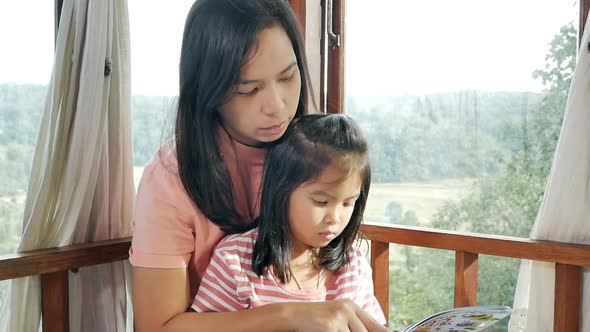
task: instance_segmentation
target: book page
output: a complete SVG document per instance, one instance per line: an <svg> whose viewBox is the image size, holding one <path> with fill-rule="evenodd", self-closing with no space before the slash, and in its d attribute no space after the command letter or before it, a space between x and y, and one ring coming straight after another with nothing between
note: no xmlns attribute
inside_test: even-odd
<svg viewBox="0 0 590 332"><path fill-rule="evenodd" d="M481 331L493 325L504 318L510 315L511 311L510 307L502 306L476 306L472 307L467 307L452 309L438 313L410 326L401 332L466 332Z"/></svg>

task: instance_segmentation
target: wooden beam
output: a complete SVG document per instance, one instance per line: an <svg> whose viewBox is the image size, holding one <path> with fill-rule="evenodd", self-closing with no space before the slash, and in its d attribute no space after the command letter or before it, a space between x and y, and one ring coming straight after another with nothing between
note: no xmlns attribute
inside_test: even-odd
<svg viewBox="0 0 590 332"><path fill-rule="evenodd" d="M57 45L57 40L59 27L63 5L63 0L55 0L54 3L54 49Z"/></svg>
<svg viewBox="0 0 590 332"><path fill-rule="evenodd" d="M56 248L45 249L13 254L4 255L0 255L0 280L13 279L28 276L38 275L111 262L124 260L128 259L128 254L131 243L131 238L124 238L115 240L99 241L91 243L73 245Z"/></svg>
<svg viewBox="0 0 590 332"><path fill-rule="evenodd" d="M563 264L556 264L555 271L555 291L554 314L554 332L559 332L580 331L581 314L582 274L582 267Z"/></svg>
<svg viewBox="0 0 590 332"><path fill-rule="evenodd" d="M401 244L422 247L480 254L550 262L580 266L590 267L590 245L572 244L549 241L544 241L504 236L450 231L421 227L417 227L366 222L360 227L363 234L368 240Z"/></svg>
<svg viewBox="0 0 590 332"><path fill-rule="evenodd" d="M44 332L69 332L69 302L68 279L68 271L66 270L41 275L42 317L42 326Z"/></svg>
<svg viewBox="0 0 590 332"><path fill-rule="evenodd" d="M454 307L475 306L477 303L478 279L478 254L466 252L456 252L455 269Z"/></svg>
<svg viewBox="0 0 590 332"><path fill-rule="evenodd" d="M289 2L295 13L299 21L303 38L305 39L306 27L306 1L304 0L289 0Z"/></svg>
<svg viewBox="0 0 590 332"><path fill-rule="evenodd" d="M340 43L338 46L334 45L330 46L329 41L327 47L327 58L326 97L326 113L345 113L345 70L344 66L345 44L344 28L345 6L345 0L332 0L332 30L333 34L339 36Z"/></svg>
<svg viewBox="0 0 590 332"><path fill-rule="evenodd" d="M371 260L372 272L374 287L374 293L387 321L389 316L389 243L375 241L371 241Z"/></svg>
<svg viewBox="0 0 590 332"><path fill-rule="evenodd" d="M581 43L585 25L588 15L590 8L590 0L580 0L579 5L579 30L578 43ZM581 50L588 51L590 50L590 46L588 45L579 45Z"/></svg>

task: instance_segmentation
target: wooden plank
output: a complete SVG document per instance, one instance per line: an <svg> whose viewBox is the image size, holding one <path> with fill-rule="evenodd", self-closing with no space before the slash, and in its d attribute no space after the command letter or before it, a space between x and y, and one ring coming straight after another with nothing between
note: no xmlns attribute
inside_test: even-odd
<svg viewBox="0 0 590 332"><path fill-rule="evenodd" d="M455 267L455 279L454 302L454 306L455 308L467 306L475 306L477 303L478 279L478 254L466 252L456 252Z"/></svg>
<svg viewBox="0 0 590 332"><path fill-rule="evenodd" d="M360 229L368 240L455 251L459 251L498 256L558 263L590 267L590 245L572 244L549 241L538 241L514 237L449 231L429 228L382 224L366 222Z"/></svg>
<svg viewBox="0 0 590 332"><path fill-rule="evenodd" d="M65 332L69 331L69 302L68 279L68 271L66 270L41 275L42 309L42 326L44 332Z"/></svg>
<svg viewBox="0 0 590 332"><path fill-rule="evenodd" d="M289 0L289 2L299 21L301 29L302 36L305 41L306 29L306 1L304 0Z"/></svg>
<svg viewBox="0 0 590 332"><path fill-rule="evenodd" d="M579 33L578 39L579 43L581 42L583 34L586 21L588 17L588 15L590 8L590 0L581 0L579 3L579 10L580 8L579 17L579 29L578 33ZM578 45L580 46L580 50L585 51L590 51L590 45Z"/></svg>
<svg viewBox="0 0 590 332"><path fill-rule="evenodd" d="M327 8L326 8L328 0L321 0L320 3L321 3L320 34L320 69L319 104L320 112L326 113L327 83L327 75L326 77L328 59L326 47L327 41Z"/></svg>
<svg viewBox="0 0 590 332"><path fill-rule="evenodd" d="M582 268L578 266L574 266L565 264L556 264L555 277L555 291L554 314L554 332L567 332L580 330L581 312L582 276Z"/></svg>
<svg viewBox="0 0 590 332"><path fill-rule="evenodd" d="M389 243L375 241L371 241L371 260L372 272L374 287L374 293L387 320L389 316Z"/></svg>
<svg viewBox="0 0 590 332"><path fill-rule="evenodd" d="M63 0L55 0L54 3L54 49L57 45L57 40L60 21L62 9L63 7Z"/></svg>
<svg viewBox="0 0 590 332"><path fill-rule="evenodd" d="M124 238L115 240L99 241L91 243L73 245L56 248L38 250L27 252L4 255L0 256L0 280L12 279L17 278L67 270L82 267L124 260L128 259L128 254L131 243L131 238Z"/></svg>
<svg viewBox="0 0 590 332"><path fill-rule="evenodd" d="M344 21L345 15L345 0L332 0L333 4L332 29L333 33L340 36L340 46L336 47L327 47L327 78L326 113L345 113L345 82L344 78L345 72L344 63L345 41L344 31L345 25Z"/></svg>

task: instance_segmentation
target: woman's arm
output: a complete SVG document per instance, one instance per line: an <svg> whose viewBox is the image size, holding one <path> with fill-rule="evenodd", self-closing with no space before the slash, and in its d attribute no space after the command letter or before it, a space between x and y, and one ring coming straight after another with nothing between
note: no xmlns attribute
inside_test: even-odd
<svg viewBox="0 0 590 332"><path fill-rule="evenodd" d="M191 302L187 271L183 269L134 268L133 275L133 301L135 320L135 328L136 332L167 331L249 331L255 330L278 331L348 331L356 332L373 331L388 331L373 319L350 300L342 300L319 303L289 303L273 304L241 311L220 313L203 313L185 312Z"/></svg>

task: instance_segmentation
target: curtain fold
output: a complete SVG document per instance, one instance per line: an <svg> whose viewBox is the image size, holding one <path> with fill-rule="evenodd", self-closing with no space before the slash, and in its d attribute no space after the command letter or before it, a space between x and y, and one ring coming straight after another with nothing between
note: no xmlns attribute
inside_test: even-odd
<svg viewBox="0 0 590 332"><path fill-rule="evenodd" d="M590 50L586 47L590 42L590 21L586 21L585 27L568 98L562 127L545 193L530 236L531 239L546 240L584 244L590 244ZM510 331L532 331L537 332L553 330L555 264L540 262L522 261L515 294L514 309L509 326ZM583 273L582 316L581 331L590 332L590 270L586 268Z"/></svg>
<svg viewBox="0 0 590 332"><path fill-rule="evenodd" d="M22 240L19 245L18 252L129 236L135 195L132 157L129 25L126 0L64 0L58 33L55 60L36 146L24 213ZM126 323L130 322L126 291L129 267L123 261L80 269L77 273L69 272L70 312L70 331L126 331ZM11 280L6 302L0 316L0 331L38 331L40 324L40 287L39 276Z"/></svg>

